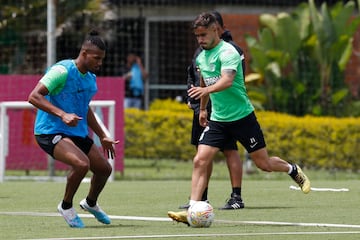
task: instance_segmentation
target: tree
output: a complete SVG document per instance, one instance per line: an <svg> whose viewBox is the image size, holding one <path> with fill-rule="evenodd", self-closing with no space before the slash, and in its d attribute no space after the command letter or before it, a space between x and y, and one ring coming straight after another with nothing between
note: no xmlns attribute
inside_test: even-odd
<svg viewBox="0 0 360 240"><path fill-rule="evenodd" d="M317 11L313 0L309 0L309 7L313 31L307 44L320 70L320 101L313 109L315 114L337 114L333 110L332 106L336 106L344 101L349 94L348 90L342 83L338 88L335 81L345 81L342 79L336 79L336 73L339 72L343 73L352 53L353 36L360 23L360 17L355 18L350 21L355 9L355 3L350 1L344 5L340 2L333 7L330 12L325 2L321 6L320 12Z"/></svg>
<svg viewBox="0 0 360 240"><path fill-rule="evenodd" d="M47 21L47 0L34 0L32 1L5 1L1 6L0 14L1 18L0 25L0 73L13 73L17 71L23 73L42 73L44 70L44 65L46 58L46 44L43 43L46 41ZM65 22L77 17L82 18L91 11L92 19L99 15L99 6L102 2L98 0L87 1L85 0L79 0L77 1L56 1L56 7L57 11L56 16L57 27L63 28ZM76 30L72 31L76 34ZM33 49L36 45L37 49Z"/></svg>
<svg viewBox="0 0 360 240"><path fill-rule="evenodd" d="M264 14L260 16L261 27L258 34L258 39L246 35L246 40L249 47L252 59L251 66L253 71L259 74L261 87L266 94L265 109L286 112L297 115L313 114L318 115L344 115L346 108L339 108L339 104L349 103L350 96L344 81L344 70L351 55L353 36L360 22L360 18L352 16L356 5L352 0L344 4L340 2L334 5L330 11L324 2L318 12L313 0L309 0L309 4L300 4L292 14L282 13L276 15Z"/></svg>

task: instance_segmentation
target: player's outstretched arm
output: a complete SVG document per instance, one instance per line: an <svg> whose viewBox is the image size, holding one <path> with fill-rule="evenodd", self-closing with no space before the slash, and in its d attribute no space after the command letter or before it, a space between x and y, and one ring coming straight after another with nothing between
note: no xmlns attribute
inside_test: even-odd
<svg viewBox="0 0 360 240"><path fill-rule="evenodd" d="M88 124L89 126L95 133L99 138L101 142L104 153L105 154L107 154L107 157L114 158L116 155L114 144L118 144L119 142L118 140L114 140L109 136L107 136L105 132L102 129L100 125L95 117L93 110L89 107L89 110L87 116Z"/></svg>

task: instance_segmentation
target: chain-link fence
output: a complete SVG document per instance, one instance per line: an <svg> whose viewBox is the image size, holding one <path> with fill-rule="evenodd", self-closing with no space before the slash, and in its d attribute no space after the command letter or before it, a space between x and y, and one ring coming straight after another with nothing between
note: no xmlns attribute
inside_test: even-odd
<svg viewBox="0 0 360 240"><path fill-rule="evenodd" d="M142 58L149 75L146 86L145 103L146 107L153 100L157 98L173 98L185 95L186 83L186 67L190 62L197 44L189 26L196 15L203 11L216 10L222 13L225 24L232 33L235 42L239 44L244 50L247 64L247 74L256 71L251 65L253 56L245 39L246 34L256 38L260 27L259 16L264 13L277 14L281 12L291 13L302 3L309 1L289 0L199 0L195 1L185 0L139 0L65 1L35 0L31 1L9 0L2 0L0 14L0 74L42 74L49 63L47 44L49 40L48 30L49 16L48 7L51 2L55 8L54 13L55 29L53 33L56 48L54 59L76 58L83 37L91 28L95 27L101 30L108 44L108 51L100 76L120 76L125 73L126 56L130 51L134 52ZM302 97L292 96L299 104L287 104L283 106L275 106L265 105L273 110L279 110L301 115L309 111L303 103L319 94L319 84L310 85L313 80L309 80L307 94L302 93ZM359 59L354 53L349 62L345 76L339 75L336 81L348 84L352 98L359 99L360 83L359 79L360 75L358 68ZM279 90L269 88L264 91L280 91L279 98L293 89L302 87L289 82L280 86ZM340 2L346 3L350 1L337 1L316 1L317 7L326 2L330 8ZM353 42L355 50L360 48L358 41L359 31L357 31ZM314 77L305 73L315 71L306 67L302 67L304 78ZM303 59L302 64L314 66L308 59ZM291 97L287 102L294 102ZM288 72L295 69L284 69ZM291 91L291 95L298 94Z"/></svg>

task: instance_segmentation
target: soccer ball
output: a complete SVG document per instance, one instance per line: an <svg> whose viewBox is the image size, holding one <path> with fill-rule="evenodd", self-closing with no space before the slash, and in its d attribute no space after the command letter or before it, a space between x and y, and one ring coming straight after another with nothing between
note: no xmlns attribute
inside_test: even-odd
<svg viewBox="0 0 360 240"><path fill-rule="evenodd" d="M204 201L198 201L189 207L187 214L187 220L191 227L200 228L205 228L210 227L214 219L215 215L213 211L213 207L208 203Z"/></svg>

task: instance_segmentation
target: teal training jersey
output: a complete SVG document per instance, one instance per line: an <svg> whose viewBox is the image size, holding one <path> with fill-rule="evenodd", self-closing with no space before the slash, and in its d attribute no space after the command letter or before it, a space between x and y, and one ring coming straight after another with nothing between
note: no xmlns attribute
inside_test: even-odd
<svg viewBox="0 0 360 240"><path fill-rule="evenodd" d="M231 87L218 92L210 93L210 97L212 105L212 111L210 119L214 121L227 122L235 121L244 118L255 110L248 97L243 77L243 72L241 59L239 54L235 48L230 44L221 40L219 44L212 49L203 51L197 56L196 63L200 70L206 86L214 85L221 77L221 71L225 69L234 70L237 72Z"/></svg>
<svg viewBox="0 0 360 240"><path fill-rule="evenodd" d="M36 117L34 131L35 135L44 134L50 134L63 133L72 136L86 137L88 133L87 115L90 101L97 91L96 78L95 74L88 72L84 74L81 73L76 66L74 60L63 60L52 66L49 70L39 81L48 89L49 93L45 98L53 104L67 113L74 113L83 119L78 121L78 125L74 127L67 126L60 118L39 109Z"/></svg>

